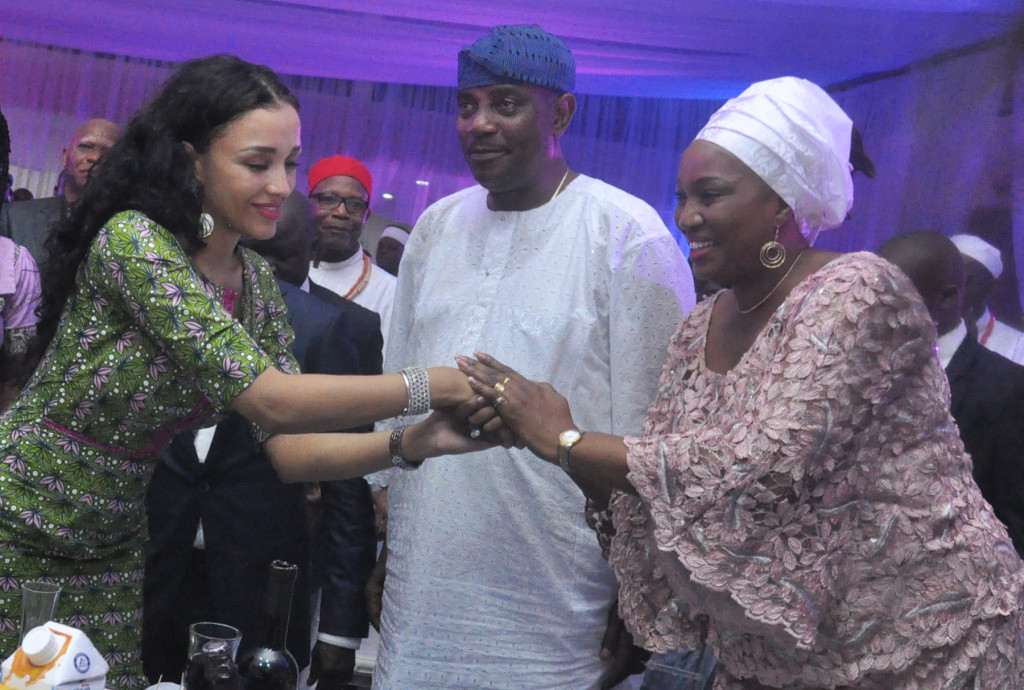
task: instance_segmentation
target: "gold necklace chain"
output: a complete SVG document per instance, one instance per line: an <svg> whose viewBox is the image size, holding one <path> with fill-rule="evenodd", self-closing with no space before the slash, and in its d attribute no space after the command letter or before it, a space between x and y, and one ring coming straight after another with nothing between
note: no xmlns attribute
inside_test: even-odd
<svg viewBox="0 0 1024 690"><path fill-rule="evenodd" d="M794 269L803 254L805 250L801 250L787 271L766 296L750 308L746 309L739 309L739 314L749 314L763 305L776 292L783 282L787 279Z"/></svg>
<svg viewBox="0 0 1024 690"><path fill-rule="evenodd" d="M550 204L558 195L562 190L568 176L570 170L568 166L560 181L558 186L556 188L554 193L547 203Z"/></svg>

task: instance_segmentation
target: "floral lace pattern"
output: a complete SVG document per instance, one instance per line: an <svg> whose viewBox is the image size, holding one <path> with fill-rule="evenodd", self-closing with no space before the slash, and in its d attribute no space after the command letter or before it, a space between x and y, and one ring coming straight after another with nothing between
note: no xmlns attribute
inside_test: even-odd
<svg viewBox="0 0 1024 690"><path fill-rule="evenodd" d="M704 301L676 331L642 438L627 438L630 478L640 497L616 494L611 505L615 527L609 558L621 583L620 608L639 644L660 652L694 645L697 633L692 619L704 613L710 618L709 639L720 659L720 688L777 687L937 688L1020 687L1024 673L1024 625L1020 622L1024 565L971 478L971 467L949 413L948 386L934 351L935 333L928 314L903 273L873 255L862 253L841 257L799 283L738 364L723 375L704 366L705 334L715 300Z"/></svg>

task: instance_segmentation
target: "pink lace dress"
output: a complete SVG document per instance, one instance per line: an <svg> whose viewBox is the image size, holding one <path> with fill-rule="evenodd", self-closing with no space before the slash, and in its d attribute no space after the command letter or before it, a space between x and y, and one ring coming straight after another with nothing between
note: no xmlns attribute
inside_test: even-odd
<svg viewBox="0 0 1024 690"><path fill-rule="evenodd" d="M908 280L894 267L873 255L859 252L833 261L797 285L735 368L721 375L704 366L705 336L714 300L704 301L681 325L672 340L658 392L640 438L627 438L629 476L639 496L616 494L610 507L615 528L609 558L621 583L620 608L638 643L657 652L696 646L704 632L721 662L715 688L999 689L1024 687L1024 626L1021 613L1024 566L972 479L971 467L949 413L947 380L934 352L935 334L929 316Z"/></svg>

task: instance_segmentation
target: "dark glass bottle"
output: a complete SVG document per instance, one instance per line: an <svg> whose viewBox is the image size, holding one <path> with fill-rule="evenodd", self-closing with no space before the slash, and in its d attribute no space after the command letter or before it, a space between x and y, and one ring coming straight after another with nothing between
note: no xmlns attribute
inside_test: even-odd
<svg viewBox="0 0 1024 690"><path fill-rule="evenodd" d="M260 641L258 647L247 652L238 665L243 690L296 690L299 670L294 658L285 646L293 592L298 566L281 561L274 561L271 565L265 599Z"/></svg>

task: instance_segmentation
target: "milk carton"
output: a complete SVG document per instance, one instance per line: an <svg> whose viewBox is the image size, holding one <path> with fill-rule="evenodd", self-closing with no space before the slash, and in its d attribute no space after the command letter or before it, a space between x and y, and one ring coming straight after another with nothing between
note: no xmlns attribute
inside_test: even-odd
<svg viewBox="0 0 1024 690"><path fill-rule="evenodd" d="M21 647L0 666L0 690L104 690L108 665L84 633L77 629L53 622L49 622L28 632L23 639Z"/></svg>

